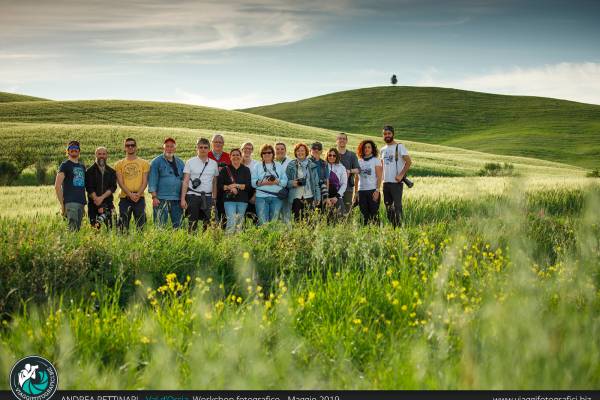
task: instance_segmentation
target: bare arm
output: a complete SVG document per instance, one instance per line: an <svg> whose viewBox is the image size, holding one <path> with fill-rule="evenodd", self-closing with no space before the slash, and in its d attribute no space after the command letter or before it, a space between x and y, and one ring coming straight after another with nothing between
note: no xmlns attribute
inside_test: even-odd
<svg viewBox="0 0 600 400"><path fill-rule="evenodd" d="M148 188L148 174L149 173L145 172L144 173L142 176L142 185L138 191L139 194L144 193L144 189L145 191L147 186Z"/></svg>
<svg viewBox="0 0 600 400"><path fill-rule="evenodd" d="M399 182L404 178L407 172L412 164L412 161L409 155L405 155L401 157L404 159L405 163L404 167L396 177L396 181Z"/></svg>
<svg viewBox="0 0 600 400"><path fill-rule="evenodd" d="M65 175L63 172L59 172L56 177L55 182L55 189L56 195L61 207L61 209L64 214L64 199L63 190L62 186L64 181Z"/></svg>
<svg viewBox="0 0 600 400"><path fill-rule="evenodd" d="M376 176L377 180L376 189L374 193L373 194L373 198L376 202L379 199L380 195L380 190L382 181L383 169L382 165L376 165L375 168Z"/></svg>
<svg viewBox="0 0 600 400"><path fill-rule="evenodd" d="M183 177L180 200L180 204L183 209L186 209L187 207L186 197L188 189L188 186L190 178L190 174L189 173L185 173L184 172Z"/></svg>
<svg viewBox="0 0 600 400"><path fill-rule="evenodd" d="M117 182L120 189L125 193L127 197L129 197L131 196L131 192L125 187L123 177L121 173L117 172L116 174L117 178Z"/></svg>

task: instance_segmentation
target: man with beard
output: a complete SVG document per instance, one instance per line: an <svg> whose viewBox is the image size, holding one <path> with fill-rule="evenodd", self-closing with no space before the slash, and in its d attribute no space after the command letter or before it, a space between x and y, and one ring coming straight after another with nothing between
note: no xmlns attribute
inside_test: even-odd
<svg viewBox="0 0 600 400"><path fill-rule="evenodd" d="M110 167L107 163L108 154L106 147L98 147L95 151L95 163L86 170L85 177L85 183L88 199L88 213L90 224L94 227L99 228L104 224L107 228L112 228L112 219L114 207L113 200L113 194L117 188L117 179L115 170Z"/></svg>
<svg viewBox="0 0 600 400"><path fill-rule="evenodd" d="M61 207L61 215L67 219L70 230L77 231L80 229L86 203L85 194L85 166L80 160L80 145L78 141L70 141L67 146L67 155L68 159L61 163L55 181L55 189L56 195Z"/></svg>
<svg viewBox="0 0 600 400"><path fill-rule="evenodd" d="M387 124L383 129L383 138L386 144L381 150L381 157L383 169L383 194L388 220L392 223L394 227L401 225L402 219L402 204L403 182L412 162L404 145L394 140L394 128Z"/></svg>
<svg viewBox="0 0 600 400"><path fill-rule="evenodd" d="M142 159L137 156L137 144L135 138L126 138L124 142L126 157L115 164L115 170L117 174L117 181L120 188L119 213L120 224L122 229L129 230L130 223L132 215L138 229L142 229L146 222L145 205L144 192L147 186L150 165L148 161Z"/></svg>

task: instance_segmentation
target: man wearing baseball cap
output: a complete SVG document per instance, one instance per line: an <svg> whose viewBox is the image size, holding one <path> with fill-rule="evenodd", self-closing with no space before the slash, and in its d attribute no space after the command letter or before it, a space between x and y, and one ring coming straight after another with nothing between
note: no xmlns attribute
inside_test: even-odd
<svg viewBox="0 0 600 400"><path fill-rule="evenodd" d="M181 187L183 179L183 170L185 163L175 155L176 149L176 141L171 137L167 137L163 142L163 153L154 158L151 162L150 166L148 190L152 197L153 214L153 218L155 225L161 227L167 225L170 216L172 227L177 229L181 224L183 215L183 211L180 205L180 199Z"/></svg>
<svg viewBox="0 0 600 400"><path fill-rule="evenodd" d="M68 221L69 229L74 231L80 229L83 217L86 200L85 196L86 192L85 185L85 167L79 159L80 153L80 145L78 141L70 141L67 146L67 155L68 159L61 163L55 181L55 191L61 207L61 213Z"/></svg>
<svg viewBox="0 0 600 400"><path fill-rule="evenodd" d="M319 179L318 183L323 197L322 197L321 201L324 201L327 195L328 191L327 191L329 183L328 181L329 177L329 171L327 166L327 162L321 158L323 147L322 143L318 142L311 143L311 156L308 158L317 165L317 171ZM321 208L321 204L316 207Z"/></svg>

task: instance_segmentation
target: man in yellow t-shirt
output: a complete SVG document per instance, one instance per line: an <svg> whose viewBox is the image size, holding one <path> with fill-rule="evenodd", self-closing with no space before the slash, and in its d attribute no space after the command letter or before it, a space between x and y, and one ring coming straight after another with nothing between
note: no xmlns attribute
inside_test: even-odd
<svg viewBox="0 0 600 400"><path fill-rule="evenodd" d="M137 157L137 144L134 138L126 138L124 144L126 157L115 164L115 168L118 184L121 190L119 195L120 199L119 204L120 223L123 228L128 229L132 214L139 229L142 229L146 222L144 192L147 186L150 165L148 161L142 159Z"/></svg>

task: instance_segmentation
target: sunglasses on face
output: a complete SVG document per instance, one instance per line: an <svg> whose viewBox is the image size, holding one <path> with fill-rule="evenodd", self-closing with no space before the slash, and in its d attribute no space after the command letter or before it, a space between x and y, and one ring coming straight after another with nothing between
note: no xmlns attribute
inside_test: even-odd
<svg viewBox="0 0 600 400"><path fill-rule="evenodd" d="M336 157L336 155L334 154L328 154L328 157Z"/></svg>
<svg viewBox="0 0 600 400"><path fill-rule="evenodd" d="M135 148L136 146L136 144L125 144L125 147Z"/></svg>
<svg viewBox="0 0 600 400"><path fill-rule="evenodd" d="M210 147L206 146L197 146L198 149L207 149Z"/></svg>
<svg viewBox="0 0 600 400"><path fill-rule="evenodd" d="M266 155L273 154L273 152L271 151L267 151L260 154L262 155Z"/></svg>

